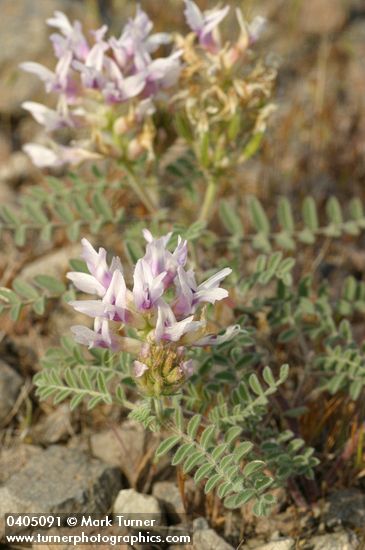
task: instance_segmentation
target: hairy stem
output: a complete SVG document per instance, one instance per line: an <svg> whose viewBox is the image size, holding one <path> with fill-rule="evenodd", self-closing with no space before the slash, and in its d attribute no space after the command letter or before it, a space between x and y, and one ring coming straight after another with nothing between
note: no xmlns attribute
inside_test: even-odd
<svg viewBox="0 0 365 550"><path fill-rule="evenodd" d="M157 397L158 398L153 398L153 401L154 409L158 422L162 425L164 420L163 407L161 399Z"/></svg>
<svg viewBox="0 0 365 550"><path fill-rule="evenodd" d="M151 214L156 214L158 207L146 189L135 176L133 172L130 169L123 165L123 168L127 176L128 182L130 187L142 203Z"/></svg>
<svg viewBox="0 0 365 550"><path fill-rule="evenodd" d="M202 206L200 212L198 220L202 222L208 222L212 215L214 208L214 203L216 198L218 185L216 180L210 173L207 178L208 184L206 189L204 198Z"/></svg>

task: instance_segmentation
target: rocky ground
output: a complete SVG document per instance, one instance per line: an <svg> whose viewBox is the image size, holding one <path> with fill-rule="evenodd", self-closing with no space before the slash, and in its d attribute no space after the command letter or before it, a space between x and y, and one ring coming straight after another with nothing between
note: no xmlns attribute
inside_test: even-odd
<svg viewBox="0 0 365 550"><path fill-rule="evenodd" d="M156 514L174 532L191 532L195 550L223 550L231 548L267 550L288 550L300 548L311 550L348 550L365 548L365 490L337 487L314 505L295 502L295 491L280 492L278 507L270 518L256 520L248 510L225 514L213 499L203 500L200 490L194 490L189 480L179 481L165 463L153 464L153 456L159 437L146 433L140 426L124 418L118 410L106 406L91 414L81 410L71 414L66 403L54 408L48 403L39 404L33 394L31 378L38 368L38 359L69 327L71 313L60 307L56 313L50 312L47 321L28 324L24 318L16 326L7 318L1 324L0 335L0 542L3 534L3 514L9 512L74 512L117 513L140 512ZM248 165L244 177L245 188L265 198L279 191L293 197L311 193L321 200L331 191L345 197L349 192L364 197L365 157L364 83L365 79L365 8L359 0L307 0L287 9L285 1L261 0L257 3L272 20L264 46L277 58L280 76L277 94L278 109L261 155ZM2 86L0 97L0 202L16 204L18 194L39 180L41 174L33 168L20 147L39 132L38 126L22 112L20 105L26 99L42 99L42 92L35 79L18 71L18 64L26 59L48 63L49 49L45 20L56 8L91 20L98 17L98 3L66 0L23 1L2 0L0 24L0 71ZM15 275L29 276L40 272L52 274L65 272L69 258L78 256L78 245L59 246L52 250L37 250L37 245L21 252L15 251L5 234L3 249L0 253L0 286L7 286ZM100 2L103 16L113 22L132 2ZM174 6L177 2L170 0L171 11L159 17L159 26L165 19L178 26ZM157 2L146 1L141 3L155 15ZM363 254L357 259L363 270Z"/></svg>
<svg viewBox="0 0 365 550"><path fill-rule="evenodd" d="M57 411L64 420L63 430L58 431L59 441L69 438L66 444L54 442L46 447L27 444L21 444L2 451L0 457L0 539L4 533L4 513L54 513L133 514L138 513L157 520L157 524L164 527L160 534L190 534L193 538L191 548L198 550L227 550L231 548L267 550L292 550L300 548L307 550L349 550L362 548L365 517L365 496L361 491L350 489L333 492L328 499L317 502L312 509L286 505L284 495L275 513L269 518L254 519L247 509L243 515L239 512L231 512L224 517L212 514L208 517L209 509L196 506L197 492L188 484L183 498L165 463L154 468L149 464L148 452L155 444L146 441L146 437L140 427L129 421L123 422L118 430L105 430L85 438L83 442L69 433L69 419L65 418L65 410ZM122 534L113 527L101 530L103 534ZM135 469L130 468L132 456ZM199 516L199 511L206 516Z"/></svg>

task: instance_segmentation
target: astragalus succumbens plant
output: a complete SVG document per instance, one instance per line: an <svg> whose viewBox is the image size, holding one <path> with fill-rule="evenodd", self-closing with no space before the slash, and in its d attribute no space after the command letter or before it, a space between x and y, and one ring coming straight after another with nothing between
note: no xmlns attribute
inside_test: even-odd
<svg viewBox="0 0 365 550"><path fill-rule="evenodd" d="M91 158L95 163L96 183L72 174L72 193L61 180L51 180L49 188L36 187L20 216L2 207L0 211L23 247L27 219L49 236L50 216L56 211L58 227L69 223L72 230L65 235L73 241L84 235L82 261L72 260L67 282L40 275L31 284L15 278L12 289L0 289L0 296L14 320L30 305L36 314L44 314L46 300L63 296L78 313L85 314L84 324L72 327L72 335L61 335L62 347L49 349L42 362L44 368L34 377L40 398L53 397L56 403L69 399L73 408L82 403L91 409L98 404L119 405L148 429L161 431L164 439L156 455L173 451L172 464L178 465L209 493L215 490L227 507L236 508L252 500L256 514L265 514L274 501L271 490L289 479L297 494L296 477L305 493L304 476L312 477L317 461L312 448L305 445L300 419L320 395L336 394L352 403L362 396L365 385L364 348L350 326L355 315L365 311L365 285L349 277L339 298L331 287L308 272L300 246L314 251L313 265L318 265L317 242L357 235L365 228L365 218L360 201L353 199L345 215L337 198L328 199L325 216L319 216L313 197L304 199L301 215L284 196L279 202L276 219L269 218L260 202L252 196L245 211L231 207L243 193L235 187L234 171L257 149L273 106L270 99L276 71L254 54L264 23L261 17L247 23L241 12L223 7L204 12L195 3L185 0L186 33L152 33L152 22L139 6L118 37L109 36L105 26L90 34L58 12L47 22L59 31L51 37L57 62L51 69L29 62L23 68L40 76L54 101L53 108L27 101L24 106L46 128L47 142L24 147L37 165L44 167L74 166ZM129 183L144 205L142 222L127 199L123 202L124 217L117 218L113 202L116 183L104 176L102 159L115 163L127 174ZM177 177L168 189L163 171L168 155L183 142L183 153L169 172ZM225 40L224 23L234 21L236 34ZM219 201L221 184L228 199ZM295 370L287 382L289 361ZM218 203L219 223L212 215ZM110 250L122 258L107 259ZM153 191L147 184L151 177L156 182ZM189 170L181 179L180 167ZM95 250L89 241L104 247ZM259 254L253 268L252 255ZM202 206L195 216L197 202Z"/></svg>
<svg viewBox="0 0 365 550"><path fill-rule="evenodd" d="M255 500L254 509L258 515L267 513L275 500L269 490L293 474L312 475L312 468L317 463L312 449L302 449L304 442L294 438L292 433L276 434L266 426L260 427L263 416L267 414L268 399L287 378L288 370L286 364L281 368L277 380L268 366L264 370L265 388L254 373L246 381L231 379L229 362L225 373L216 367L213 349L230 357L234 350L251 342L248 332L238 323L219 330L219 316L213 324L216 303L228 298L228 291L219 285L233 271L227 266L200 282L188 259L188 241L170 233L155 239L149 230L144 230L145 254L138 259L132 270L124 269L119 258L115 257L108 262L106 249L95 250L88 240L82 240L85 269L66 274L79 291L92 295L93 299L71 300L69 306L93 319L93 326L77 325L70 328L79 347L67 338L63 340L63 350L52 350L45 356L44 369L34 377L40 398L53 396L56 403L72 396L71 404L74 408L86 399L90 408L99 403L118 403L130 411L129 415L150 430L161 430L166 437L157 450L158 458L178 445L172 460L173 465L183 464L184 473L196 470L194 478L197 483L205 479L205 492L209 494L215 487L228 508L236 508L251 500ZM244 432L249 437L251 429L255 431L255 441L237 439ZM265 461L265 443L275 453ZM82 346L88 346L90 355L82 351ZM276 456L285 452L286 460ZM245 421L250 429L243 430ZM211 372L210 381L205 374Z"/></svg>

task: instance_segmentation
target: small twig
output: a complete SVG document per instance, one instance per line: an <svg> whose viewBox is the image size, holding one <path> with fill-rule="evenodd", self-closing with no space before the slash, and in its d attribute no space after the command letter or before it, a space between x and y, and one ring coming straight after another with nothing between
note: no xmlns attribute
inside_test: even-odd
<svg viewBox="0 0 365 550"><path fill-rule="evenodd" d="M31 391L33 386L31 381L27 379L24 384L12 408L1 424L0 427L6 426L15 416L19 410L22 404L29 395Z"/></svg>

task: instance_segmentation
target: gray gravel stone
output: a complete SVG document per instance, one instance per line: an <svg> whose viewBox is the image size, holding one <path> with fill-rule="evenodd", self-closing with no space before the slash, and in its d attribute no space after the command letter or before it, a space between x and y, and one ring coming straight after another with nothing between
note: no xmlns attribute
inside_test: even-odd
<svg viewBox="0 0 365 550"><path fill-rule="evenodd" d="M337 524L343 524L355 528L363 528L365 524L365 494L358 490L354 489L344 489L346 490L337 491L331 494L329 498L329 509L326 518L326 523L330 525Z"/></svg>
<svg viewBox="0 0 365 550"><path fill-rule="evenodd" d="M156 526L163 525L164 517L160 504L157 499L153 496L139 493L133 489L125 489L120 491L114 503L113 510L114 514L121 514L125 515L134 514L140 514L146 516L146 520L151 515L156 521Z"/></svg>
<svg viewBox="0 0 365 550"><path fill-rule="evenodd" d="M209 525L207 521L204 517L199 517L193 520L193 528L194 532L200 530L207 530L209 529Z"/></svg>
<svg viewBox="0 0 365 550"><path fill-rule="evenodd" d="M345 532L341 532L339 533L333 533L314 537L309 540L310 550L356 550L359 546L359 542L354 534L350 534Z"/></svg>
<svg viewBox="0 0 365 550"><path fill-rule="evenodd" d="M261 538L257 537L254 538L251 538L248 540L245 539L246 544L245 544L242 546L241 546L240 550L254 550L264 545L266 541Z"/></svg>
<svg viewBox="0 0 365 550"><path fill-rule="evenodd" d="M67 440L73 433L71 422L71 411L68 403L64 403L58 407L48 415L44 417L41 421L37 423L33 430L32 434L35 441L46 445L53 444Z"/></svg>
<svg viewBox="0 0 365 550"><path fill-rule="evenodd" d="M295 546L295 542L294 539L290 538L284 538L286 539L275 540L260 546L255 547L255 550L294 550Z"/></svg>
<svg viewBox="0 0 365 550"><path fill-rule="evenodd" d="M5 422L7 417L12 409L18 396L21 387L23 383L22 377L12 368L2 361L0 361L0 427Z"/></svg>
<svg viewBox="0 0 365 550"><path fill-rule="evenodd" d="M46 450L31 456L23 468L12 476L0 489L0 539L3 533L3 518L5 513L56 513L69 512L80 513L84 512L93 513L105 513L109 511L113 501L121 486L121 478L119 470L89 457L80 451L59 446L51 446Z"/></svg>
<svg viewBox="0 0 365 550"><path fill-rule="evenodd" d="M186 514L180 492L177 486L173 482L165 481L157 482L154 484L152 493L163 505L167 514L169 520L175 522L180 522L184 520Z"/></svg>
<svg viewBox="0 0 365 550"><path fill-rule="evenodd" d="M222 538L212 529L202 529L194 532L193 537L193 550L233 550L233 547L229 544Z"/></svg>

